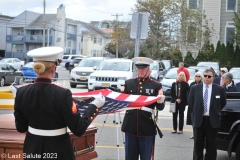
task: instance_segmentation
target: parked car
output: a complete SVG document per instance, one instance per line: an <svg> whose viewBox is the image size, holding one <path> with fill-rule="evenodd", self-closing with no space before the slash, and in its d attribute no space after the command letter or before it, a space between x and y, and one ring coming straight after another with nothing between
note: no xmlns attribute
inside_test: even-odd
<svg viewBox="0 0 240 160"><path fill-rule="evenodd" d="M79 62L84 58L74 58L69 64L69 72L71 72L71 70L79 64Z"/></svg>
<svg viewBox="0 0 240 160"><path fill-rule="evenodd" d="M109 87L113 88L117 88L121 90L124 85L126 79L133 78L133 61L129 59L125 59L115 58L113 59L108 59L103 62L98 68L96 71L91 74L90 73L90 77L88 81L88 89L89 91L98 89L109 88Z"/></svg>
<svg viewBox="0 0 240 160"><path fill-rule="evenodd" d="M22 72L17 70L10 65L8 64L0 64L0 87L2 87L6 85L7 84L11 84L15 82L17 85L18 84L22 84L23 82L23 74ZM16 78L17 77L18 77L17 79ZM16 79L16 82L15 80L15 79Z"/></svg>
<svg viewBox="0 0 240 160"><path fill-rule="evenodd" d="M167 71L165 68L165 66L163 62L161 61L154 61L154 62L150 64L150 68L152 71L151 76L157 80L163 79L162 78L165 74Z"/></svg>
<svg viewBox="0 0 240 160"><path fill-rule="evenodd" d="M233 76L234 84L238 83L239 81L240 83L240 67L233 67L235 68L231 68L229 71Z"/></svg>
<svg viewBox="0 0 240 160"><path fill-rule="evenodd" d="M197 70L195 71L197 72L201 72L203 74L206 69L210 69L213 70L215 77L219 77L218 76L215 72L215 71L212 67L208 66L189 66L188 68Z"/></svg>
<svg viewBox="0 0 240 160"><path fill-rule="evenodd" d="M19 60L21 59L15 58L5 58L1 60L0 59L0 64L8 64L15 68L15 69L19 70L21 66L25 65L24 64L24 61Z"/></svg>
<svg viewBox="0 0 240 160"><path fill-rule="evenodd" d="M34 62L30 62L26 63L22 68L21 66L20 71L22 71L25 83L26 82L30 82L28 81L32 82L35 81L36 77L37 77L36 73L33 68L33 66ZM58 78L58 72L55 72L53 79L53 80L57 80Z"/></svg>
<svg viewBox="0 0 240 160"><path fill-rule="evenodd" d="M89 75L96 70L94 70L94 66L96 68L107 58L101 57L90 57L82 59L82 60L75 68L71 70L70 77L70 86L73 88L77 88L75 87L79 84L85 85L88 85Z"/></svg>
<svg viewBox="0 0 240 160"><path fill-rule="evenodd" d="M218 77L220 74L220 67L219 62L198 62L197 66L206 66L210 67L208 66L212 67L217 75Z"/></svg>
<svg viewBox="0 0 240 160"><path fill-rule="evenodd" d="M171 61L172 60L161 60L164 64L166 70L169 70L171 68L175 67L175 65L174 67Z"/></svg>
<svg viewBox="0 0 240 160"><path fill-rule="evenodd" d="M67 69L68 71L69 67L69 63L75 58L84 58L87 56L77 55L63 55L63 58L61 60L60 66L62 66L62 67Z"/></svg>
<svg viewBox="0 0 240 160"><path fill-rule="evenodd" d="M179 68L173 68L169 69L163 78L161 82L164 95L166 100L170 100L171 98L171 93L170 95L171 87L173 82L176 82L177 75L178 77L177 70ZM189 85L194 81L194 77L196 72L195 69L193 69L187 68L189 72L190 76L189 82L188 80Z"/></svg>
<svg viewBox="0 0 240 160"><path fill-rule="evenodd" d="M236 153L236 160L240 160L240 92L227 92L227 103L225 107L221 110L221 125L218 132L217 143L217 149L220 150L227 151L229 157L231 157L232 152Z"/></svg>

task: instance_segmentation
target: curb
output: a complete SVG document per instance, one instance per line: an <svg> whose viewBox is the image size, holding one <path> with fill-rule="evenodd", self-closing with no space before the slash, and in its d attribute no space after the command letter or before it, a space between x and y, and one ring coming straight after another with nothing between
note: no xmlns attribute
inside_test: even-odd
<svg viewBox="0 0 240 160"><path fill-rule="evenodd" d="M0 90L0 93L11 93L11 90Z"/></svg>
<svg viewBox="0 0 240 160"><path fill-rule="evenodd" d="M0 109L13 109L14 108L14 104L0 104Z"/></svg>
<svg viewBox="0 0 240 160"><path fill-rule="evenodd" d="M0 99L14 99L13 94L9 92L2 92L1 90L0 95Z"/></svg>

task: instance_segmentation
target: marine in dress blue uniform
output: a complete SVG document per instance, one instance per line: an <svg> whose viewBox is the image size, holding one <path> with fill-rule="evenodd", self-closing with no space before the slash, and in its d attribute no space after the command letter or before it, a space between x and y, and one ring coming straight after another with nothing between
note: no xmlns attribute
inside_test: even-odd
<svg viewBox="0 0 240 160"><path fill-rule="evenodd" d="M89 105L84 114L81 116L75 104L72 99L72 94L70 90L53 84L51 84L51 79L55 71L56 67L55 63L58 58L58 55L63 52L63 49L59 47L44 47L28 52L28 56L33 57L34 65L34 69L37 74L37 78L34 84L32 84L19 88L16 93L14 109L15 122L17 131L22 133L26 132L26 137L24 143L24 147L23 152L26 157L31 157L28 159L44 159L44 155L51 154L51 159L64 160L74 160L75 158L73 149L69 134L67 132L67 126L73 134L80 137L86 130L90 124L98 114L98 107L104 104L105 100L104 97L99 97ZM39 155L34 157L30 155Z"/></svg>
<svg viewBox="0 0 240 160"><path fill-rule="evenodd" d="M149 72L149 66L153 61L152 59L144 57L136 57L132 59L134 60L138 76L137 78L130 79L125 81L125 84L122 90L123 93L138 95L155 96L162 95L162 98L157 102L153 104L137 109L127 110L125 114L121 130L125 133L125 160L138 160L139 156L141 160L150 160L152 157L154 149L154 143L156 132L156 127L154 123L153 114L152 114L155 107L159 110L162 110L164 107L164 96L162 90L162 85L157 81L149 77L151 72Z"/></svg>

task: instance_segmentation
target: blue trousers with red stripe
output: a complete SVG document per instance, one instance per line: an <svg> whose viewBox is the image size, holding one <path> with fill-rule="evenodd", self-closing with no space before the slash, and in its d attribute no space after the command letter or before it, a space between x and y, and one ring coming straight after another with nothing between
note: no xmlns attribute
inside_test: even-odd
<svg viewBox="0 0 240 160"><path fill-rule="evenodd" d="M155 137L154 136L142 137L133 136L128 134L125 134L125 160L138 160L140 154L140 159L143 160L150 160L152 159L153 149L154 149L153 142Z"/></svg>

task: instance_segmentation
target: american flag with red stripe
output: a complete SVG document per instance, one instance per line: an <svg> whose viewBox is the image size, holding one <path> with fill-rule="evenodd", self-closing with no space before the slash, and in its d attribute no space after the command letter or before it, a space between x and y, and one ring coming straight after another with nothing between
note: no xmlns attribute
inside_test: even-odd
<svg viewBox="0 0 240 160"><path fill-rule="evenodd" d="M100 89L102 90L97 90L89 92L77 93L73 93L73 98L78 108L81 113L82 114L85 109L94 99L94 95L99 95L100 92L104 97L105 95L105 104L101 107L99 109L99 114L105 114L112 113L120 111L127 109L136 108L138 108L152 104L161 99L161 96L149 96L137 95L133 95L122 93L115 92L111 90L107 89Z"/></svg>

